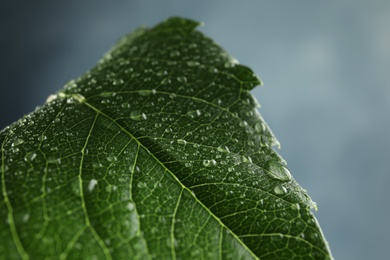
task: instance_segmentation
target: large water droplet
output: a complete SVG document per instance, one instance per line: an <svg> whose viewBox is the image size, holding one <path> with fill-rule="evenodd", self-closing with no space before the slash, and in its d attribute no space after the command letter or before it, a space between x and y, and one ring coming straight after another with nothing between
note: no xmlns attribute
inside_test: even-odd
<svg viewBox="0 0 390 260"><path fill-rule="evenodd" d="M283 181L290 181L291 179L291 174L287 168L281 164L275 161L272 161L268 163L267 167L266 172L270 177Z"/></svg>
<svg viewBox="0 0 390 260"><path fill-rule="evenodd" d="M186 83L187 82L187 78L185 76L181 76L176 78L178 82L182 83Z"/></svg>
<svg viewBox="0 0 390 260"><path fill-rule="evenodd" d="M195 61L188 61L186 62L187 66L191 67L195 67L200 65L199 62Z"/></svg>
<svg viewBox="0 0 390 260"><path fill-rule="evenodd" d="M110 155L109 154L107 158L106 158L109 162L113 162L117 160L117 157L115 155L111 154Z"/></svg>
<svg viewBox="0 0 390 260"><path fill-rule="evenodd" d="M24 141L24 140L17 138L17 140L16 138L12 144L12 147L17 146L23 143Z"/></svg>
<svg viewBox="0 0 390 260"><path fill-rule="evenodd" d="M36 158L37 154L34 152L32 153L27 154L24 158L25 160L26 161L31 162Z"/></svg>
<svg viewBox="0 0 390 260"><path fill-rule="evenodd" d="M203 160L202 164L206 167L214 166L218 163L213 159L209 160Z"/></svg>
<svg viewBox="0 0 390 260"><path fill-rule="evenodd" d="M138 111L132 111L130 115L130 118L133 120L137 121L146 120L147 118L146 114L142 113L141 113Z"/></svg>
<svg viewBox="0 0 390 260"><path fill-rule="evenodd" d="M134 204L131 202L129 202L126 207L129 211L132 211L134 208Z"/></svg>
<svg viewBox="0 0 390 260"><path fill-rule="evenodd" d="M187 144L187 141L183 139L178 139L177 142L178 144L185 145Z"/></svg>
<svg viewBox="0 0 390 260"><path fill-rule="evenodd" d="M99 182L95 179L91 179L88 185L88 189L90 192L93 191L93 190L98 183Z"/></svg>
<svg viewBox="0 0 390 260"><path fill-rule="evenodd" d="M130 104L126 102L124 103L122 103L121 106L123 108L130 108Z"/></svg>
<svg viewBox="0 0 390 260"><path fill-rule="evenodd" d="M276 185L278 186L275 186L274 190L275 194L282 195L282 194L286 194L287 192L287 191L286 187L285 187L281 185Z"/></svg>
<svg viewBox="0 0 390 260"><path fill-rule="evenodd" d="M200 110L192 110L194 111L189 111L185 114L188 116L192 118L194 118L200 116L202 114Z"/></svg>
<svg viewBox="0 0 390 260"><path fill-rule="evenodd" d="M27 222L30 218L30 214L27 213L23 216L22 220L23 222Z"/></svg>

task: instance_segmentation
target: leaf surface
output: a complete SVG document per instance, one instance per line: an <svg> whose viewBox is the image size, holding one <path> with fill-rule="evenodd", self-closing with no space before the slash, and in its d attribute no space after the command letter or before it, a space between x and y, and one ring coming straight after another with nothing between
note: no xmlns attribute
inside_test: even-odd
<svg viewBox="0 0 390 260"><path fill-rule="evenodd" d="M65 88L49 98L43 106L0 132L1 157L0 228L0 258L17 259L39 258L134 259L190 259L295 259L324 259L331 258L326 242L310 209L314 204L293 178L272 146L279 144L257 110L257 102L249 91L261 82L249 68L239 64L214 42L196 30L197 22L180 18L171 18L150 29L142 28L125 37L90 71L78 79L70 81Z"/></svg>

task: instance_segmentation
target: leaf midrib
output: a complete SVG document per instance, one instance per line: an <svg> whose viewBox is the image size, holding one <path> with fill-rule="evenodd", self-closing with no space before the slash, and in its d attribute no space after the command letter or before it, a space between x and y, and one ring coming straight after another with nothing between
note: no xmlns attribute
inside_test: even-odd
<svg viewBox="0 0 390 260"><path fill-rule="evenodd" d="M97 113L102 115L115 124L125 133L131 138L136 141L138 145L147 151L150 156L167 171L182 188L182 189L187 191L199 205L205 209L222 227L229 231L229 232L248 252L252 255L254 259L259 259L254 253L235 233L227 226L212 212L198 199L196 197L191 190L182 183L173 172L169 169L139 140L124 127L119 123L108 115L101 111L97 108L85 100L80 104L84 104L91 109ZM62 97L69 98L73 98L73 95L66 94Z"/></svg>

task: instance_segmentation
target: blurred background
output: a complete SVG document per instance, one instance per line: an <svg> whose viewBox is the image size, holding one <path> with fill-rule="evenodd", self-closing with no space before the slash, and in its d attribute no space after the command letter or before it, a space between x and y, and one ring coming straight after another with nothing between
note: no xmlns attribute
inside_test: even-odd
<svg viewBox="0 0 390 260"><path fill-rule="evenodd" d="M387 259L390 245L389 203L390 193L390 115L390 0L272 1L247 0L241 1L218 1L202 0L192 1L174 0L158 1L138 0L102 1L0 0L0 130L44 102L49 95L57 91L69 80L77 77L95 65L101 56L121 37L141 25L152 26L171 15L188 17L205 23L201 30L220 44L242 63L249 66L261 77L265 86L256 88L253 92L263 107L259 110L283 146L280 152L287 162L292 174L318 204L316 215L336 259Z"/></svg>

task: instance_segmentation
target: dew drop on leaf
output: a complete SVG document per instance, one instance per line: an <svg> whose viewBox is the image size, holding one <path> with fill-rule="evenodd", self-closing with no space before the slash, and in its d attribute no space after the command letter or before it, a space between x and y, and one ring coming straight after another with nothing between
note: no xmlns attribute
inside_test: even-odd
<svg viewBox="0 0 390 260"><path fill-rule="evenodd" d="M132 211L134 208L134 204L131 202L129 202L126 206L126 208L130 211Z"/></svg>
<svg viewBox="0 0 390 260"><path fill-rule="evenodd" d="M281 185L276 185L278 186L275 186L274 190L275 194L282 195L282 194L286 194L287 192L287 191L286 187L285 187Z"/></svg>
<svg viewBox="0 0 390 260"><path fill-rule="evenodd" d="M15 140L12 144L12 147L17 146L25 142L24 141L24 140L18 138L16 139Z"/></svg>
<svg viewBox="0 0 390 260"><path fill-rule="evenodd" d="M177 142L178 144L185 145L187 144L187 141L183 139L178 139Z"/></svg>
<svg viewBox="0 0 390 260"><path fill-rule="evenodd" d="M90 192L93 191L93 190L98 183L99 182L95 179L91 179L88 185L88 189Z"/></svg>
<svg viewBox="0 0 390 260"><path fill-rule="evenodd" d="M130 115L130 118L133 120L137 121L146 120L147 118L146 114L142 113L141 113L138 111L132 111Z"/></svg>
<svg viewBox="0 0 390 260"><path fill-rule="evenodd" d="M34 151L33 153L29 153L24 157L25 161L32 162L36 157L37 155Z"/></svg>
<svg viewBox="0 0 390 260"><path fill-rule="evenodd" d="M291 180L291 174L287 168L281 164L277 162L273 161L270 161L267 166L266 173L271 177L282 181L286 181L286 182Z"/></svg>
<svg viewBox="0 0 390 260"><path fill-rule="evenodd" d="M200 65L199 62L195 61L188 61L187 60L186 65L190 67L195 67Z"/></svg>
<svg viewBox="0 0 390 260"><path fill-rule="evenodd" d="M206 167L214 166L218 163L213 159L209 160L203 160L202 164Z"/></svg>
<svg viewBox="0 0 390 260"><path fill-rule="evenodd" d="M30 218L30 214L27 213L23 216L22 220L23 222L27 222Z"/></svg>
<svg viewBox="0 0 390 260"><path fill-rule="evenodd" d="M185 76L181 76L176 78L178 82L182 83L186 83L187 82L187 78Z"/></svg>
<svg viewBox="0 0 390 260"><path fill-rule="evenodd" d="M130 104L126 102L124 103L122 103L121 107L124 108L130 108Z"/></svg>
<svg viewBox="0 0 390 260"><path fill-rule="evenodd" d="M115 155L111 154L110 155L109 154L107 158L106 158L109 162L113 162L117 160L117 157Z"/></svg>

